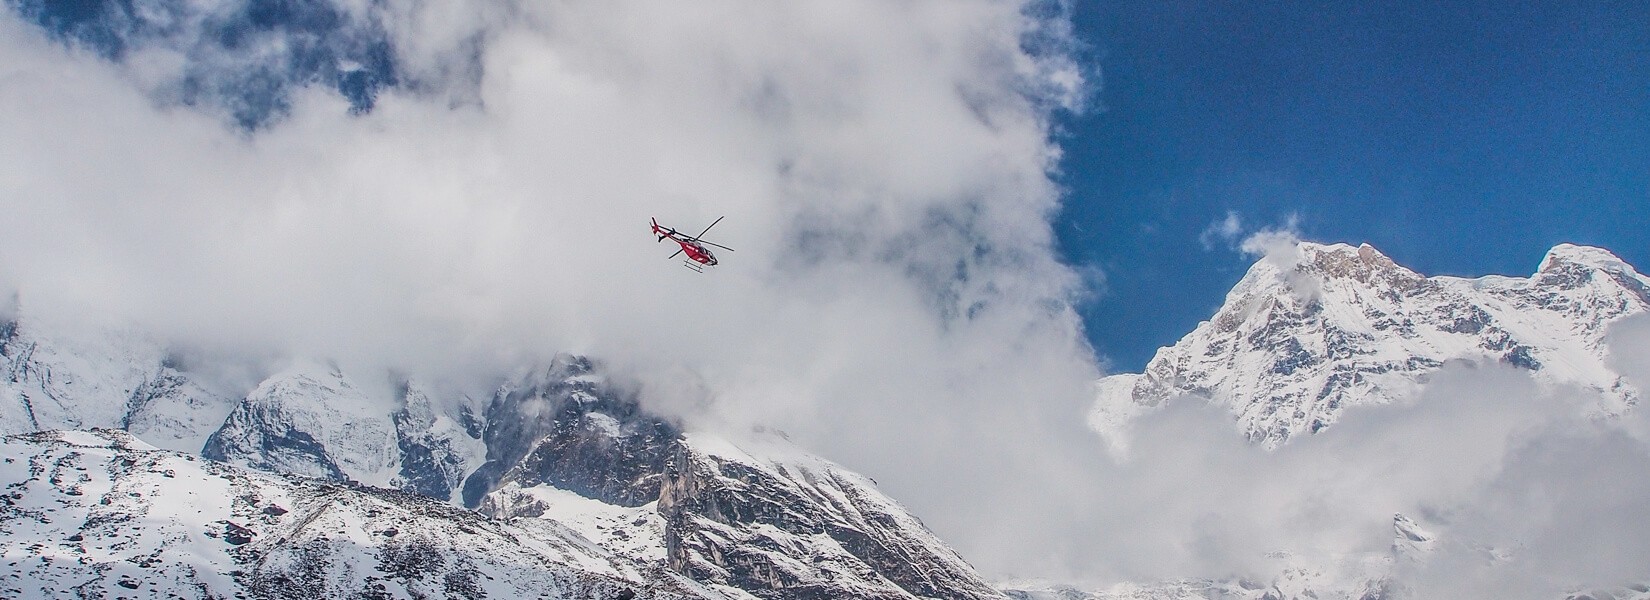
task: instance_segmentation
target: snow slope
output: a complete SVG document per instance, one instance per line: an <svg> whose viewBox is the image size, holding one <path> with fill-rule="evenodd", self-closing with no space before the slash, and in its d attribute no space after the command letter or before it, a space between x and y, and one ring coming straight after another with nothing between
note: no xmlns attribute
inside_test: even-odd
<svg viewBox="0 0 1650 600"><path fill-rule="evenodd" d="M13 435L0 443L0 559L6 567L0 597L65 597L302 598L349 597L394 598L723 598L668 572L638 568L569 529L517 527L417 495L251 471L181 453L155 449L118 430Z"/></svg>

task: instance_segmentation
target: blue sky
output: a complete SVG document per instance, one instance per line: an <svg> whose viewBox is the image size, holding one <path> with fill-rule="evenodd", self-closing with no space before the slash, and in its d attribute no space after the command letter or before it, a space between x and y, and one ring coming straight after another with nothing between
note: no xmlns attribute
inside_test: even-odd
<svg viewBox="0 0 1650 600"><path fill-rule="evenodd" d="M1539 3L1471 1L1435 2L1271 3L1192 0L1117 0L1077 4L1074 24L1100 66L1104 85L1091 110L1065 121L1063 182L1071 192L1056 227L1069 260L1105 271L1104 293L1081 309L1093 344L1119 370L1139 370L1159 346L1171 344L1212 312L1251 261L1220 240L1209 249L1198 238L1210 225L1235 210L1247 229L1282 225L1293 213L1306 240L1373 244L1400 263L1431 275L1529 274L1549 247L1563 241L1603 245L1642 269L1650 264L1650 19L1650 4L1639 2Z"/></svg>

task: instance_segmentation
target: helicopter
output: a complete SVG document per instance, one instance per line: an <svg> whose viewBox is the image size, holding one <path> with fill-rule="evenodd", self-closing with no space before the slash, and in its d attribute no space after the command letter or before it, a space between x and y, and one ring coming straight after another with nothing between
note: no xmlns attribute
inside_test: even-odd
<svg viewBox="0 0 1650 600"><path fill-rule="evenodd" d="M680 249L666 258L673 258L679 254L686 254L687 260L683 261L684 266L697 272L703 273L703 267L718 265L718 260L706 246L713 246L730 251L734 249L718 244L703 240L701 237L725 217L719 217L696 236L687 236L671 228L660 226L655 218L650 218L652 225L652 232L658 237L657 241L661 242L668 238L680 245Z"/></svg>

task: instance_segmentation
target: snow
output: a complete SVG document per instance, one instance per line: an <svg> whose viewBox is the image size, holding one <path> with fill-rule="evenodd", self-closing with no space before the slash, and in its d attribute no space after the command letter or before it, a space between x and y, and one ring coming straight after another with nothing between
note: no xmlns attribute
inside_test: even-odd
<svg viewBox="0 0 1650 600"><path fill-rule="evenodd" d="M1554 247L1545 255L1538 268L1537 272L1549 272L1562 262L1576 263L1610 271L1633 271L1633 268L1613 253L1603 248L1563 243Z"/></svg>
<svg viewBox="0 0 1650 600"><path fill-rule="evenodd" d="M621 426L618 420L609 415L598 412L591 412L586 415L587 421L590 425L608 437L613 438L622 437Z"/></svg>
<svg viewBox="0 0 1650 600"><path fill-rule="evenodd" d="M271 597L269 585L279 586L282 597L353 597L378 586L381 598L448 597L466 580L491 597L579 598L616 596L625 588L643 592L642 598L720 598L639 567L614 568L624 558L598 552L578 555L588 540L563 536L558 528L521 528L418 497L252 472L174 452L133 447L124 432L84 431L9 437L0 444L0 558L10 575L0 579L0 597L53 597L145 595L155 597ZM589 516L602 511L586 506L569 513Z"/></svg>
<svg viewBox="0 0 1650 600"><path fill-rule="evenodd" d="M489 495L483 513L518 521L530 519L546 520L560 525L591 543L591 548L602 555L612 554L629 560L663 567L665 559L664 522L657 510L657 502L635 507L623 507L609 504L548 485L540 485L524 488L512 482Z"/></svg>
<svg viewBox="0 0 1650 600"><path fill-rule="evenodd" d="M9 338L0 339L0 370L9 376L0 378L0 434L64 428L131 428L156 446L185 451L198 451L206 437L218 427L233 405L233 400L210 391L167 366L167 350L159 343L131 329L101 324L91 320L68 322L38 316L21 306L9 322L15 326Z"/></svg>

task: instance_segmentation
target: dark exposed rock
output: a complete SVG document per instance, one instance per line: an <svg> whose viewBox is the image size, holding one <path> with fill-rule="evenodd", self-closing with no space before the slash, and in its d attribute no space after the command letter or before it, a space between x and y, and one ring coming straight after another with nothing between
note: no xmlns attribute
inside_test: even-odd
<svg viewBox="0 0 1650 600"><path fill-rule="evenodd" d="M228 543L235 545L243 545L251 542L253 538L256 534L251 530L232 522L224 522L224 528L223 539Z"/></svg>
<svg viewBox="0 0 1650 600"><path fill-rule="evenodd" d="M403 380L397 389L401 407L392 417L396 432L396 438L401 460L399 472L402 489L438 499L448 499L464 480L466 466L463 451L455 446L455 440L444 432L431 431L437 417L427 394Z"/></svg>
<svg viewBox="0 0 1650 600"><path fill-rule="evenodd" d="M286 466L263 459L272 456L305 461L318 466L328 478L343 481L348 479L321 444L308 432L292 428L283 421L256 407L237 409L221 429L209 438L201 454L206 458L225 462L241 457L252 468L277 472L287 472Z"/></svg>
<svg viewBox="0 0 1650 600"><path fill-rule="evenodd" d="M680 431L671 423L643 413L635 395L615 388L596 375L593 363L586 358L561 356L546 369L534 373L513 387L502 390L488 409L485 436L488 461L464 482L464 504L476 507L482 496L508 481L530 486L545 483L592 498L621 506L639 506L658 498L660 477L671 454L679 443Z"/></svg>
<svg viewBox="0 0 1650 600"><path fill-rule="evenodd" d="M0 356L10 356L9 347L10 342L15 338L17 332L18 324L17 319L7 319L0 322Z"/></svg>
<svg viewBox="0 0 1650 600"><path fill-rule="evenodd" d="M1513 366L1528 370L1537 370L1542 367L1542 363L1532 355L1532 348L1522 345L1514 345L1502 358L1503 361Z"/></svg>

